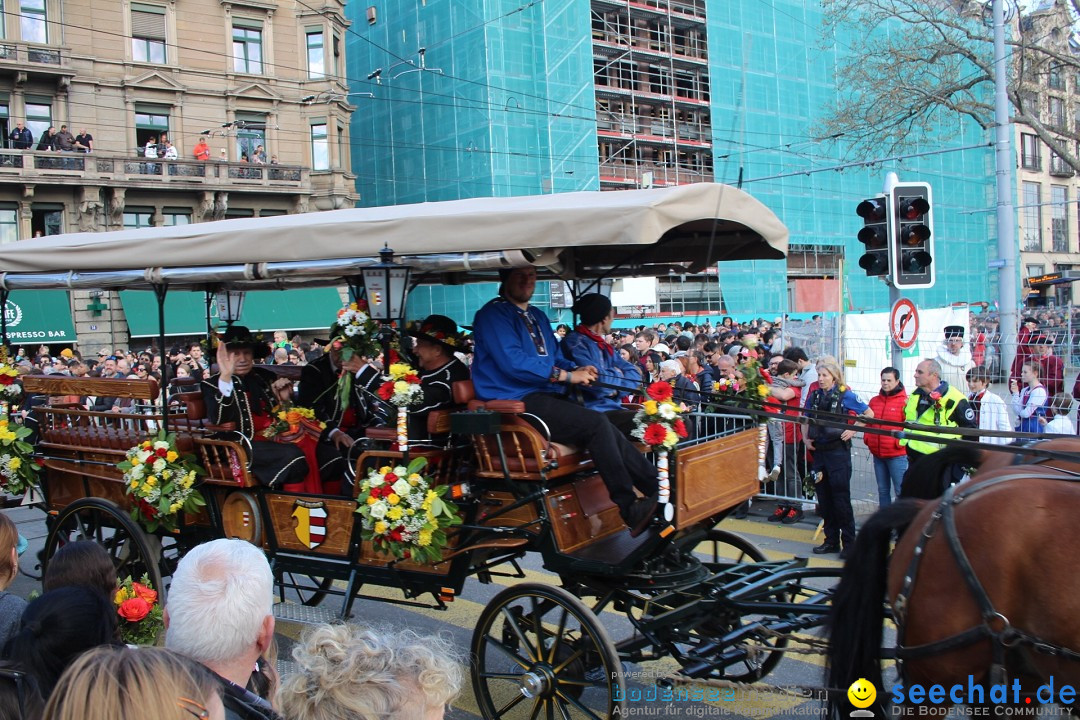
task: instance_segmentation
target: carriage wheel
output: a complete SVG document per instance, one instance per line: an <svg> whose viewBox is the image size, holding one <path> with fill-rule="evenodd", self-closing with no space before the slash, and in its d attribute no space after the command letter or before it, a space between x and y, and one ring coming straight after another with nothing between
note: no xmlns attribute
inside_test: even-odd
<svg viewBox="0 0 1080 720"><path fill-rule="evenodd" d="M314 576L301 573L284 572L280 581L286 590L292 590L296 595L299 602L303 605L311 607L318 606L325 598L333 583L333 578Z"/></svg>
<svg viewBox="0 0 1080 720"><path fill-rule="evenodd" d="M626 712L623 696L626 686L620 687L622 666L606 630L594 613L579 599L562 588L534 583L524 583L506 589L491 600L482 612L471 642L471 673L474 690L482 715L486 720L548 718L595 720L620 716Z"/></svg>
<svg viewBox="0 0 1080 720"><path fill-rule="evenodd" d="M713 528L708 531L705 537L695 548L695 552L706 556L705 562L715 564L732 562L737 564L761 562L766 560L764 553L747 539L733 532ZM730 548L734 548L735 552L731 553Z"/></svg>
<svg viewBox="0 0 1080 720"><path fill-rule="evenodd" d="M105 549L114 563L119 579L129 576L136 581L145 573L163 600L165 595L158 555L150 549L161 545L155 542L115 503L99 498L82 498L70 504L62 510L51 525L45 544L43 572L47 571L48 563L60 548L68 543L83 540L93 541Z"/></svg>

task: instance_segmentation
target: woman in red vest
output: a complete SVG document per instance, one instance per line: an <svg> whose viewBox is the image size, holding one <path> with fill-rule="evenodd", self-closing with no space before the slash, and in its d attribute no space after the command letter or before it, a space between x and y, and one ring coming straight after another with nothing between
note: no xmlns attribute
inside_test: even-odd
<svg viewBox="0 0 1080 720"><path fill-rule="evenodd" d="M907 470L908 460L905 450L894 436L865 432L864 440L873 457L875 475L877 483L880 508L890 504L894 498L899 496L903 477ZM904 410L908 395L899 377L899 371L891 366L883 369L880 375L881 391L868 402L875 418L896 422L904 422L905 418ZM875 427L873 423L868 423L868 427Z"/></svg>

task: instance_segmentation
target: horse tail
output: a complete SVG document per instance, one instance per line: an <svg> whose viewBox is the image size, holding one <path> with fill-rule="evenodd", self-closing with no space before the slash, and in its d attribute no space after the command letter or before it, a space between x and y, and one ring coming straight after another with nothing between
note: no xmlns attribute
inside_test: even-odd
<svg viewBox="0 0 1080 720"><path fill-rule="evenodd" d="M938 498L944 493L944 489L951 483L951 468L955 465L974 467L980 465L983 459L983 451L976 445L958 445L948 446L931 454L922 457L910 467L903 480L900 497L929 500Z"/></svg>
<svg viewBox="0 0 1080 720"><path fill-rule="evenodd" d="M887 586L887 560L893 533L902 534L925 504L923 500L905 499L882 508L869 518L858 533L831 602L831 610L825 626L829 640L826 658L826 687L844 692L857 679L864 678L870 681L880 693L884 693L880 661ZM846 698L838 699L832 691L829 698L829 717L847 717L846 709L841 715L840 707L846 707ZM884 717L883 711L876 716Z"/></svg>

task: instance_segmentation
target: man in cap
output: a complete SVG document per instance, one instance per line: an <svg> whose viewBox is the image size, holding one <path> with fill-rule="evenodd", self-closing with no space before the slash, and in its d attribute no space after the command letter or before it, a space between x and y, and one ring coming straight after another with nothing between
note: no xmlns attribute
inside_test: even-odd
<svg viewBox="0 0 1080 720"><path fill-rule="evenodd" d="M216 425L232 424L249 454L251 472L261 484L274 487L303 482L308 473L308 463L303 452L296 444L271 442L261 433L273 423L273 408L292 398L292 382L286 378L277 378L271 371L255 367L255 361L265 358L269 349L267 344L254 338L246 327L232 324L219 340L217 351L218 372L202 382L201 387L210 423Z"/></svg>
<svg viewBox="0 0 1080 720"><path fill-rule="evenodd" d="M951 387L960 389L965 387L967 371L975 366L970 350L964 340L964 326L951 325L944 328L945 341L939 349L936 358L941 367L941 379L947 382Z"/></svg>
<svg viewBox="0 0 1080 720"><path fill-rule="evenodd" d="M588 408L605 414L627 436L633 429L633 417L636 411L624 408L620 397L634 393L641 384L642 374L638 366L623 359L617 348L605 341L603 336L610 331L614 316L611 300L599 293L589 293L581 297L574 305L574 311L579 315L581 322L560 344L561 352L576 366L591 366L598 369L598 382L616 387L599 387L593 384L572 386L569 394Z"/></svg>
<svg viewBox="0 0 1080 720"><path fill-rule="evenodd" d="M1016 353L1010 370L1009 381L1016 380L1020 384L1024 384L1021 377L1023 365L1028 362L1034 357L1033 342L1038 335L1039 321L1031 316L1026 316L1022 319L1017 338Z"/></svg>
<svg viewBox="0 0 1080 720"><path fill-rule="evenodd" d="M658 496L657 471L632 444L598 413L578 405L561 393L564 386L589 385L597 378L597 369L592 366L578 366L560 353L548 319L540 310L530 305L536 282L535 267L500 271L500 296L486 304L476 315L474 321L475 358L472 367L476 396L482 400L507 399L522 400L527 412L540 418L550 429L552 441L586 447L611 497L635 537L645 531L655 515ZM634 494L635 486L646 496L639 499Z"/></svg>
<svg viewBox="0 0 1080 720"><path fill-rule="evenodd" d="M420 382L424 397L419 405L409 408L409 439L426 439L430 437L427 426L428 418L433 411L453 405L453 383L470 379L469 369L454 353L464 351L465 345L464 340L458 332L456 322L450 318L442 315L430 315L415 328L406 331L415 341L413 351L418 361Z"/></svg>

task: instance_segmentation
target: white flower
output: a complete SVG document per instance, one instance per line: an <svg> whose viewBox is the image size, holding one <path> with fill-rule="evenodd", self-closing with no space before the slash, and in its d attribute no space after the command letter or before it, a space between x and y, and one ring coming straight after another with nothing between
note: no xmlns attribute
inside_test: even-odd
<svg viewBox="0 0 1080 720"><path fill-rule="evenodd" d="M359 332L358 328L352 325L348 325L343 329L344 334L348 337L352 337L356 336Z"/></svg>
<svg viewBox="0 0 1080 720"><path fill-rule="evenodd" d="M144 475L144 465L140 464L132 467L129 471L130 477L136 479L141 479Z"/></svg>
<svg viewBox="0 0 1080 720"><path fill-rule="evenodd" d="M677 415L676 409L672 405L665 403L660 403L658 410L659 414L664 420L673 420Z"/></svg>
<svg viewBox="0 0 1080 720"><path fill-rule="evenodd" d="M382 499L369 507L369 516L375 519L383 519L385 516L388 509L387 504Z"/></svg>
<svg viewBox="0 0 1080 720"><path fill-rule="evenodd" d="M165 469L167 464L165 458L160 458L153 463L153 470L159 473Z"/></svg>
<svg viewBox="0 0 1080 720"><path fill-rule="evenodd" d="M155 441L153 445L153 449L156 450L162 449L169 450L169 443L164 441Z"/></svg>
<svg viewBox="0 0 1080 720"><path fill-rule="evenodd" d="M412 489L406 479L398 479L392 486L393 491L402 498L406 497Z"/></svg>
<svg viewBox="0 0 1080 720"><path fill-rule="evenodd" d="M407 477L408 473L406 466L398 466L393 469L393 473L399 477Z"/></svg>
<svg viewBox="0 0 1080 720"><path fill-rule="evenodd" d="M140 463L145 463L147 459L152 455L151 451L147 450L140 450L134 455L139 459Z"/></svg>

